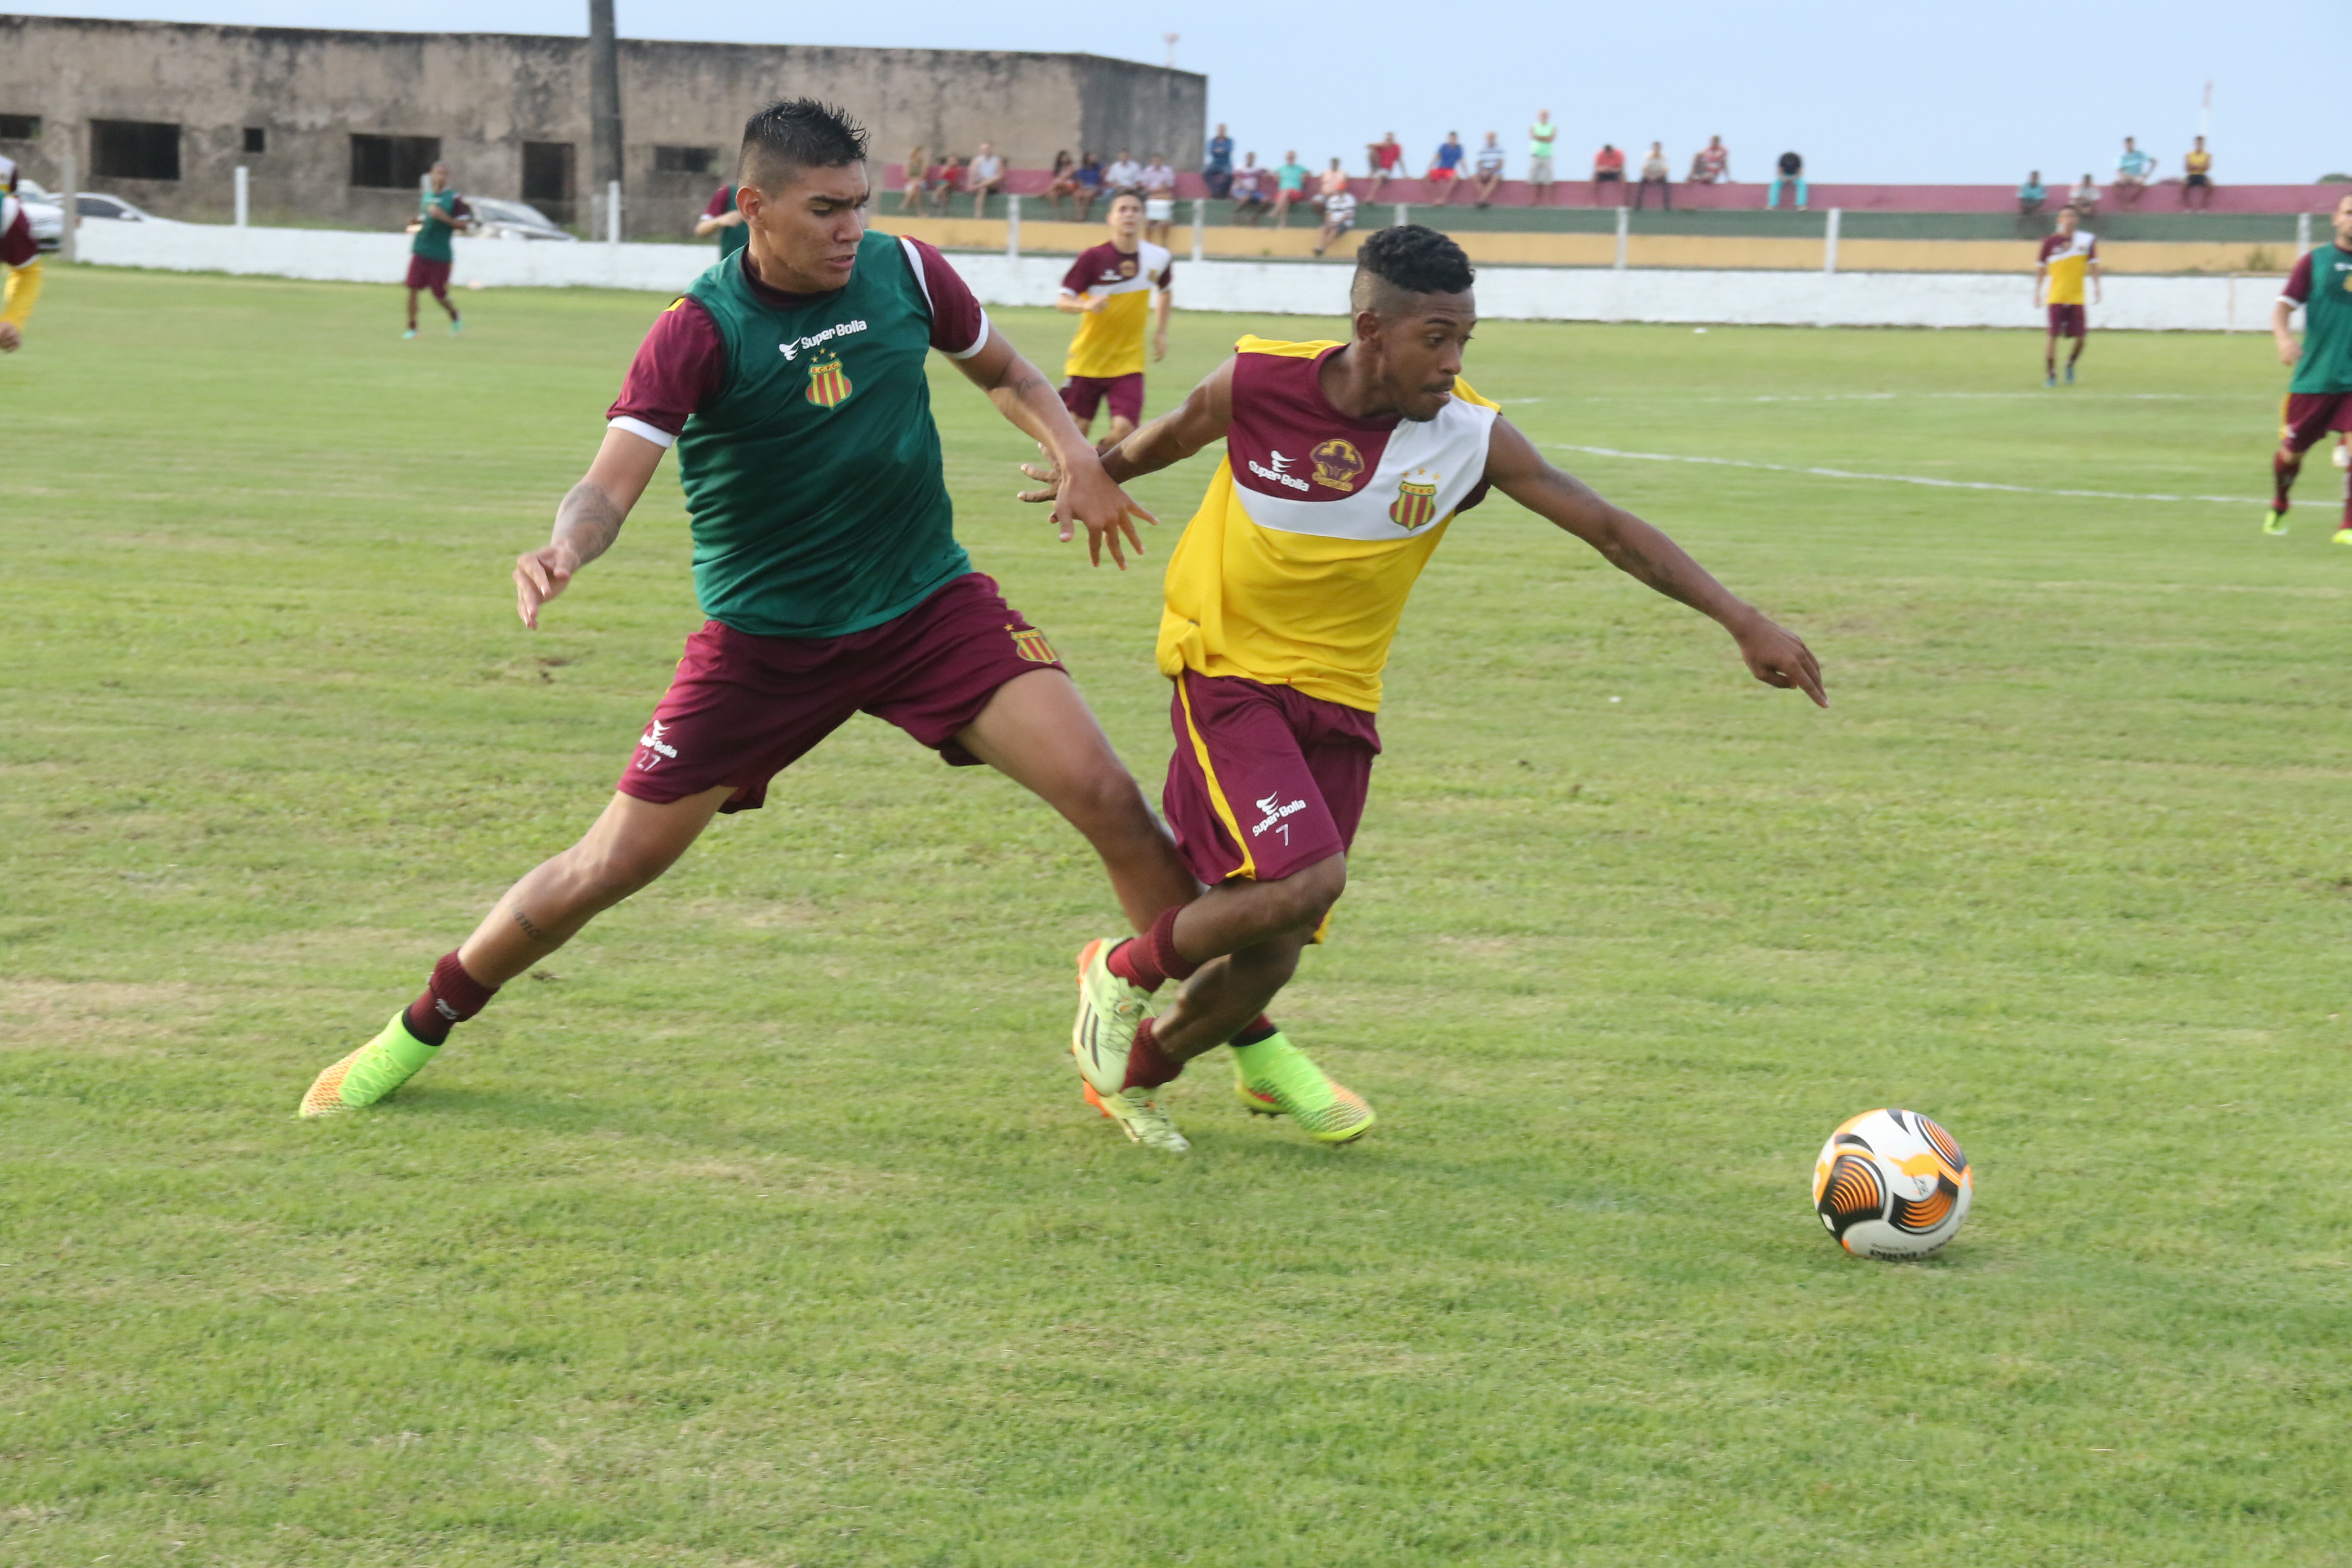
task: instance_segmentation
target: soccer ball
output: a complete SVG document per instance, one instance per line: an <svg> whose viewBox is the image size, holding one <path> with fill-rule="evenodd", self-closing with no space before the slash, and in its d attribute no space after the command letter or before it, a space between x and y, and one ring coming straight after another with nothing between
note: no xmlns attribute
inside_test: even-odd
<svg viewBox="0 0 2352 1568"><path fill-rule="evenodd" d="M1916 1258L1937 1252L1958 1233L1972 1204L1972 1176L1967 1158L1955 1139L1937 1122L1914 1111L1879 1108L1851 1118L1835 1130L1819 1154L1812 1176L1812 1195L1817 1214L1833 1239L1852 1254L1883 1259Z"/></svg>

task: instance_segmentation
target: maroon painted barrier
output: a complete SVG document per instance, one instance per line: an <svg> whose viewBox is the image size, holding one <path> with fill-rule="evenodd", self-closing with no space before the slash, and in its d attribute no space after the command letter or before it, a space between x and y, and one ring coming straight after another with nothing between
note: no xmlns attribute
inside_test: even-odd
<svg viewBox="0 0 2352 1568"><path fill-rule="evenodd" d="M1807 191L1809 210L1932 214L2017 212L2016 187L2002 185L1876 185L1814 183ZM2330 211L2352 188L2338 183L2302 185L2218 185L2210 191L2210 211L2237 214L2287 214ZM1762 210L1769 189L1766 183L1739 183L1702 185L1675 182L1671 190L1675 207L1685 210ZM1563 179L1553 186L1548 205L1571 209L1612 208L1633 204L1633 186L1603 185L1596 204L1589 179ZM2136 208L2120 204L2111 185L2101 184L2101 210L2165 213L2183 211L2182 186L2177 178L2149 184ZM1417 206L1438 205L1438 185L1413 178L1386 181L1377 199ZM1052 178L1046 170L1008 170L1003 189L1026 195L1044 195ZM1519 208L1531 205L1532 188L1521 181L1507 181L1497 187L1492 205ZM1179 174L1178 196L1199 197L1208 194L1202 175L1188 171ZM903 184L903 165L884 166L884 184L894 199ZM1465 180L1455 183L1451 205L1473 205L1475 189ZM2063 205L2069 186L2052 183L2045 211ZM1349 187L1360 199L1370 199L1372 180L1354 175ZM1785 208L1793 202L1793 192L1783 189L1780 205ZM1310 173L1308 194L1317 188ZM1655 192L1646 205L1655 207Z"/></svg>

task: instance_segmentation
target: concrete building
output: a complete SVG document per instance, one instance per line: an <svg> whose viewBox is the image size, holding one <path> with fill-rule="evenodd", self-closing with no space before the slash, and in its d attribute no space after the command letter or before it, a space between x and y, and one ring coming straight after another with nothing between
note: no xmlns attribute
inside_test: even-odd
<svg viewBox="0 0 2352 1568"><path fill-rule="evenodd" d="M563 223L590 221L589 59L585 37L482 34L404 34L0 16L0 150L52 187L70 150L83 188L116 194L163 216L220 222L232 214L234 167L249 168L252 222L395 228L414 215L418 174L437 157L451 163L460 190L532 202ZM872 131L875 175L917 145L967 153L986 139L1015 167L1045 167L1060 148L1164 150L1180 167L1197 167L1206 133L1204 76L1088 55L713 44L620 40L625 231L635 238L678 236L730 170L745 117L782 96L814 95L844 106Z"/></svg>

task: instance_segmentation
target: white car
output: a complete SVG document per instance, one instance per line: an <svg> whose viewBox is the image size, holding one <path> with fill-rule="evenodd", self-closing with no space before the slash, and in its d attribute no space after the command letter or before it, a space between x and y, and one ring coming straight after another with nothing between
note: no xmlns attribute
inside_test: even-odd
<svg viewBox="0 0 2352 1568"><path fill-rule="evenodd" d="M577 242L577 237L561 228L536 208L524 203L469 195L464 198L474 215L474 234L488 238Z"/></svg>
<svg viewBox="0 0 2352 1568"><path fill-rule="evenodd" d="M77 194L76 204L79 216L82 221L98 220L121 221L154 224L168 224L175 221L160 218L119 197L89 192Z"/></svg>
<svg viewBox="0 0 2352 1568"><path fill-rule="evenodd" d="M20 178L16 193L37 247L42 252L56 252L62 244L63 213L56 196L30 178Z"/></svg>

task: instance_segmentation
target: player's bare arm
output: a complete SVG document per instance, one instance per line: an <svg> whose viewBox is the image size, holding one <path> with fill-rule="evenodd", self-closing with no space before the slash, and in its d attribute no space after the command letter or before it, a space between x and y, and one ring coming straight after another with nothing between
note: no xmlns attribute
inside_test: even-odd
<svg viewBox="0 0 2352 1568"><path fill-rule="evenodd" d="M1128 565L1121 541L1139 557L1144 552L1132 519L1139 516L1156 525L1157 520L1105 475L1102 464L1048 380L992 326L988 342L978 353L955 363L964 374L987 394L1006 419L1034 439L1068 482L1056 485L1053 515L1062 542L1074 538L1073 521L1085 525L1091 563L1098 566L1106 543L1118 570Z"/></svg>
<svg viewBox="0 0 2352 1568"><path fill-rule="evenodd" d="M1604 499L1588 486L1544 459L1525 435L1497 417L1490 442L1486 479L1511 499L1590 544L1610 563L1649 587L1716 620L1733 637L1753 675L1766 684L1801 690L1821 707L1828 706L1817 661L1802 641L1725 587L1661 531Z"/></svg>
<svg viewBox="0 0 2352 1568"><path fill-rule="evenodd" d="M1172 310L1172 289L1162 289L1155 291L1156 329L1151 349L1154 362L1164 361L1167 353L1170 321Z"/></svg>
<svg viewBox="0 0 2352 1568"><path fill-rule="evenodd" d="M2292 329L2293 304L2282 298L2274 303L2272 320L2272 328L2280 363L2290 367L2296 365L2300 360L2301 346Z"/></svg>
<svg viewBox="0 0 2352 1568"><path fill-rule="evenodd" d="M1066 289L1058 291L1055 308L1063 313L1084 314L1099 313L1107 304L1108 296L1091 293L1080 294Z"/></svg>
<svg viewBox="0 0 2352 1568"><path fill-rule="evenodd" d="M536 630L540 607L562 593L574 574L610 548L659 464L664 447L627 430L609 427L587 473L568 491L559 506L550 544L518 556L514 569L519 616L526 626Z"/></svg>

